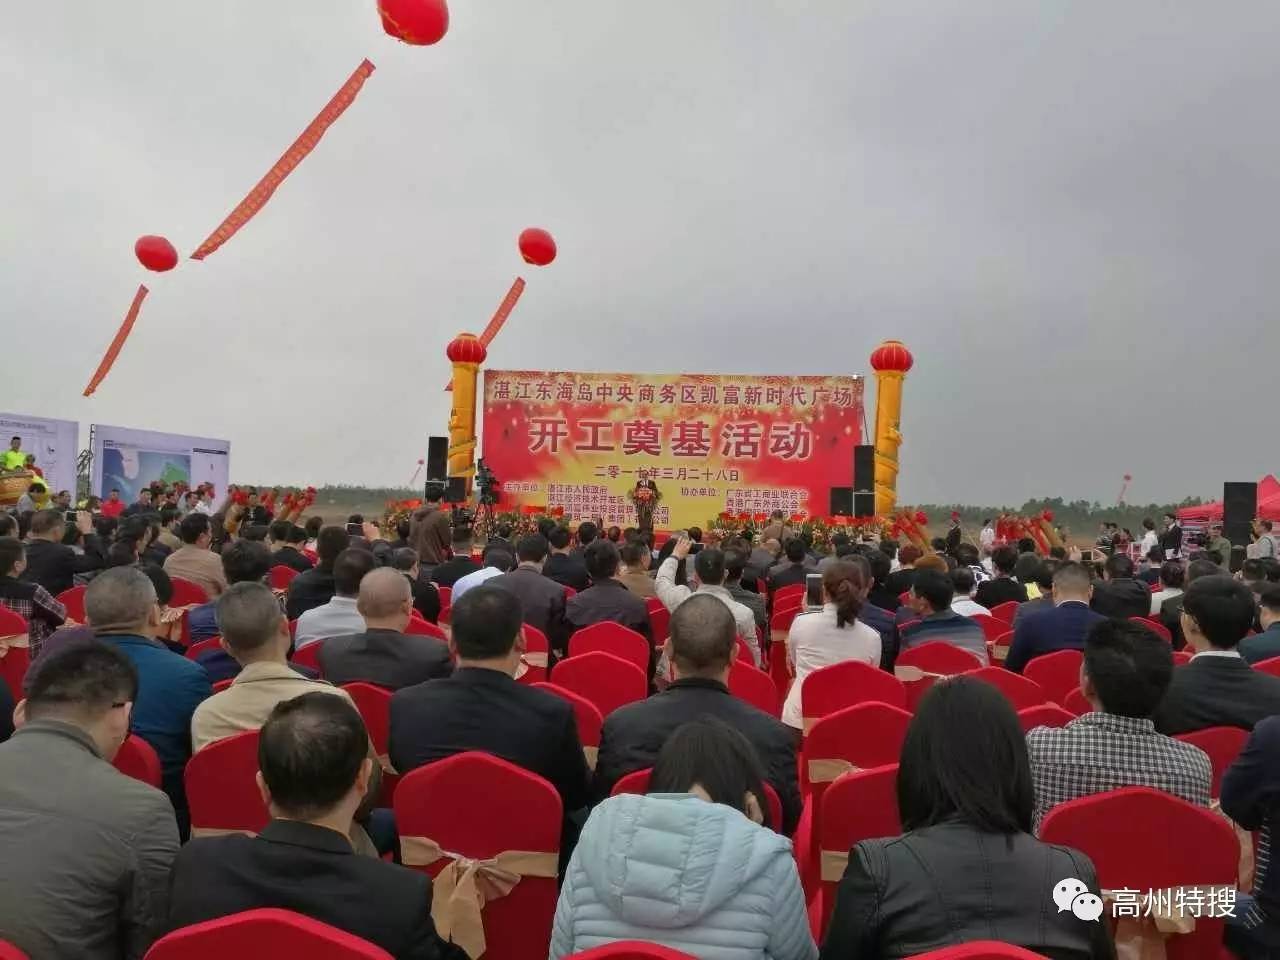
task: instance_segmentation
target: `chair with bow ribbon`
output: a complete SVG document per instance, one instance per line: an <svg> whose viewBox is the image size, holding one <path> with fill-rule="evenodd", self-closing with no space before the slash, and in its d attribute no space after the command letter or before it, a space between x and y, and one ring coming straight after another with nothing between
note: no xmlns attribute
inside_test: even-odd
<svg viewBox="0 0 1280 960"><path fill-rule="evenodd" d="M308 960L391 960L391 955L378 947L351 934L297 913L275 908L262 908L239 913L175 930L157 941L146 953L145 960L223 960L228 957L304 957Z"/></svg>
<svg viewBox="0 0 1280 960"><path fill-rule="evenodd" d="M806 592L806 583L796 583L783 586L775 591L773 597L773 608L775 612L789 606L793 603L802 603Z"/></svg>
<svg viewBox="0 0 1280 960"><path fill-rule="evenodd" d="M614 710L628 703L644 699L648 692L648 683L645 672L634 664L612 654L599 651L593 651L568 658L558 663L554 671L553 682L590 700L605 718Z"/></svg>
<svg viewBox="0 0 1280 960"><path fill-rule="evenodd" d="M276 564L270 568L268 576L269 585L274 590L287 590L292 580L297 576L299 571L282 564Z"/></svg>
<svg viewBox="0 0 1280 960"><path fill-rule="evenodd" d="M1003 664L1007 657L1014 638L1014 631L1010 629L994 638L988 641L988 651L991 664Z"/></svg>
<svg viewBox="0 0 1280 960"><path fill-rule="evenodd" d="M1248 731L1236 727L1214 726L1187 733L1176 735L1175 739L1198 747L1208 755L1212 768L1212 778L1211 797L1216 798L1220 796L1222 779L1226 771L1234 762L1244 747L1249 735Z"/></svg>
<svg viewBox="0 0 1280 960"><path fill-rule="evenodd" d="M841 709L861 703L879 701L902 709L906 709L906 693L903 683L890 674L863 662L849 660L818 669L805 678L800 691L802 722L806 733L820 719Z"/></svg>
<svg viewBox="0 0 1280 960"><path fill-rule="evenodd" d="M780 712L779 701L775 684L770 675L752 665L749 660L745 660L739 657L731 664L728 684L730 693L776 718Z"/></svg>
<svg viewBox="0 0 1280 960"><path fill-rule="evenodd" d="M1201 907L1214 902L1208 890L1235 889L1239 851L1235 834L1226 818L1160 791L1142 787L1131 787L1072 800L1053 808L1041 823L1040 840L1079 849L1093 861L1105 900L1119 904L1118 891L1137 896L1139 916L1119 919L1114 933L1120 958L1167 958L1171 960L1201 960L1218 957L1223 928L1221 916L1192 918L1188 910L1173 910L1173 903L1189 903L1193 894ZM1142 901L1151 891L1161 895L1151 897L1151 916L1141 916L1146 910Z"/></svg>
<svg viewBox="0 0 1280 960"><path fill-rule="evenodd" d="M982 629L986 639L994 642L1010 631L1010 624L991 615L976 614L968 618L979 624Z"/></svg>
<svg viewBox="0 0 1280 960"><path fill-rule="evenodd" d="M519 682L529 685L547 681L550 649L547 637L541 630L528 624L523 624L522 631L525 643L525 651L521 656L521 669L516 678Z"/></svg>
<svg viewBox="0 0 1280 960"><path fill-rule="evenodd" d="M83 624L86 620L84 608L84 596L87 589L86 585L78 585L63 591L57 595L56 599L64 606L67 618Z"/></svg>
<svg viewBox="0 0 1280 960"><path fill-rule="evenodd" d="M503 760L480 752L465 752L416 769L403 778L396 792L394 807L404 864L433 876L432 916L439 934L462 947L473 960L483 955L494 960L545 960L549 952L551 927L557 899L557 870L563 807L556 791L546 780Z"/></svg>
<svg viewBox="0 0 1280 960"><path fill-rule="evenodd" d="M347 692L363 720L382 769L381 805L391 805L399 779L389 759L389 719L392 690L366 682L353 682L342 685L341 689Z"/></svg>
<svg viewBox="0 0 1280 960"><path fill-rule="evenodd" d="M905 684L908 710L913 711L937 679L981 668L984 664L974 653L941 640L927 642L903 651L896 658L894 675Z"/></svg>
<svg viewBox="0 0 1280 960"><path fill-rule="evenodd" d="M451 600L452 586L436 585L440 607L440 612L438 616L438 622L447 624L451 622Z"/></svg>
<svg viewBox="0 0 1280 960"><path fill-rule="evenodd" d="M817 920L814 931L819 943L827 928L834 906L837 886L845 871L852 847L861 840L901 835L896 791L897 763L842 774L828 787L822 801L821 829L818 833L821 889L811 903L811 922Z"/></svg>
<svg viewBox="0 0 1280 960"><path fill-rule="evenodd" d="M185 790L190 811L192 837L236 833L256 834L266 826L270 818L257 786L259 732L254 729L213 742L196 753L187 763L184 774Z"/></svg>
<svg viewBox="0 0 1280 960"><path fill-rule="evenodd" d="M15 702L23 700L23 681L30 664L28 625L26 619L4 606L0 606L0 678L8 685Z"/></svg>
<svg viewBox="0 0 1280 960"><path fill-rule="evenodd" d="M1006 624L1006 628L1012 626L1017 610L1020 605L1018 601L1012 600L998 604L990 609L990 616L995 619Z"/></svg>
<svg viewBox="0 0 1280 960"><path fill-rule="evenodd" d="M1280 656L1259 660L1253 664L1253 669L1275 676L1280 677Z"/></svg>
<svg viewBox="0 0 1280 960"><path fill-rule="evenodd" d="M448 636L444 630L415 614L410 619L403 632L407 635L426 636L448 643Z"/></svg>
<svg viewBox="0 0 1280 960"><path fill-rule="evenodd" d="M296 648L289 659L294 664L307 667L316 671L318 675L322 675L319 657L320 649L325 640L315 640L302 647Z"/></svg>
<svg viewBox="0 0 1280 960"><path fill-rule="evenodd" d="M220 637L215 636L191 644L185 651L185 657L192 660L198 660L201 655L207 652L218 650L220 647Z"/></svg>
<svg viewBox="0 0 1280 960"><path fill-rule="evenodd" d="M202 605L208 602L210 598L205 590L197 584L179 577L171 577L171 583L173 591L169 606L173 608Z"/></svg>
<svg viewBox="0 0 1280 960"><path fill-rule="evenodd" d="M162 781L162 768L158 755L148 742L134 734L130 734L117 752L112 763L118 771L128 776L159 789Z"/></svg>
<svg viewBox="0 0 1280 960"><path fill-rule="evenodd" d="M664 946L636 941L621 941L573 954L565 960L697 960L690 955Z"/></svg>
<svg viewBox="0 0 1280 960"><path fill-rule="evenodd" d="M1046 703L1020 710L1017 714L1020 725L1024 733L1040 726L1059 728L1076 719L1076 715L1055 703Z"/></svg>
<svg viewBox="0 0 1280 960"><path fill-rule="evenodd" d="M630 772L617 780L610 792L610 797L626 794L648 794L652 770L651 768L643 768ZM772 784L764 781L765 800L769 815L769 826L776 832L782 832L782 810L780 797Z"/></svg>
<svg viewBox="0 0 1280 960"><path fill-rule="evenodd" d="M925 953L913 955L909 960L1045 960L1042 954L1035 953L1022 947L994 941L976 941L965 944L943 948Z"/></svg>
<svg viewBox="0 0 1280 960"><path fill-rule="evenodd" d="M578 630L569 638L568 653L569 658L597 650L626 660L648 674L650 659L650 645L641 634L615 622L601 621Z"/></svg>
<svg viewBox="0 0 1280 960"><path fill-rule="evenodd" d="M775 684L779 701L783 701L787 695L792 679L787 656L787 641L790 629L796 616L801 612L798 604L781 610L775 610L770 620L769 651L769 672Z"/></svg>
<svg viewBox="0 0 1280 960"><path fill-rule="evenodd" d="M1064 649L1032 658L1026 665L1022 675L1040 685L1050 700L1061 706L1069 693L1080 685L1080 672L1084 654L1080 650Z"/></svg>
<svg viewBox="0 0 1280 960"><path fill-rule="evenodd" d="M660 599L655 596L646 598L645 603L649 618L651 628L651 632L655 645L661 647L664 643L669 633L670 613Z"/></svg>
<svg viewBox="0 0 1280 960"><path fill-rule="evenodd" d="M1011 703L1016 711L1045 703L1048 699L1043 688L1033 681L1000 667L986 667L964 674L990 684L1000 690Z"/></svg>
<svg viewBox="0 0 1280 960"><path fill-rule="evenodd" d="M591 701L572 691L551 682L539 682L532 685L545 690L567 701L573 708L579 737L588 766L594 771L596 765L603 724L603 719L599 711Z"/></svg>

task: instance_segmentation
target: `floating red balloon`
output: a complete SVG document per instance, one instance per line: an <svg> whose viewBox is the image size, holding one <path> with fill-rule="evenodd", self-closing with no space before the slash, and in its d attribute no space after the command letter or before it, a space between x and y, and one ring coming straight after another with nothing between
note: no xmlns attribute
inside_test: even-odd
<svg viewBox="0 0 1280 960"><path fill-rule="evenodd" d="M442 39L447 32L449 17L445 0L378 0L378 10L386 33L410 45L431 45Z"/></svg>
<svg viewBox="0 0 1280 960"><path fill-rule="evenodd" d="M554 260L557 254L556 244L549 232L540 228L526 228L519 236L518 244L523 259L528 263L539 266L546 266Z"/></svg>
<svg viewBox="0 0 1280 960"><path fill-rule="evenodd" d="M157 272L163 272L173 269L178 263L178 254L173 245L164 237L152 235L147 235L139 238L135 244L135 254L142 265L149 270Z"/></svg>

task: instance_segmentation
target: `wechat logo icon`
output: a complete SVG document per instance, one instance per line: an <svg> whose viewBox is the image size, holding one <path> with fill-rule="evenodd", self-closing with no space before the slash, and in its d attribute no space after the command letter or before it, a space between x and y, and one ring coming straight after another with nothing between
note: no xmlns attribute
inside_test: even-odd
<svg viewBox="0 0 1280 960"><path fill-rule="evenodd" d="M1059 913L1070 910L1077 919L1087 921L1098 921L1103 911L1103 903L1100 897L1090 892L1084 883L1074 878L1067 878L1056 884L1051 894Z"/></svg>

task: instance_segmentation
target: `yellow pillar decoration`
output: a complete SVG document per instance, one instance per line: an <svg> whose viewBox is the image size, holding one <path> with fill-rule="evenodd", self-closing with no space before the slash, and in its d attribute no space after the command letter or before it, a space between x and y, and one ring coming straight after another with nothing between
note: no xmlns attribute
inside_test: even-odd
<svg viewBox="0 0 1280 960"><path fill-rule="evenodd" d="M450 342L446 352L453 368L452 396L453 400L449 424L450 440L448 455L448 476L466 476L469 493L475 471L476 419L479 368L488 355L483 343L473 334L463 333Z"/></svg>
<svg viewBox="0 0 1280 960"><path fill-rule="evenodd" d="M871 354L870 362L877 380L877 388L874 445L875 457L875 503L877 516L888 516L894 511L896 504L896 486L898 471L898 450L903 438L899 430L903 382L914 361L910 351L898 340L886 340Z"/></svg>

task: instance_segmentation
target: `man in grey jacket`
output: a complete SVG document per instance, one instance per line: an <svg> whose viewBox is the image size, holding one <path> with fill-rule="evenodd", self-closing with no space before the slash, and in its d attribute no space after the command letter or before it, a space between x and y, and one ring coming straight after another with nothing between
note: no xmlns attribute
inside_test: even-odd
<svg viewBox="0 0 1280 960"><path fill-rule="evenodd" d="M18 732L0 748L0 937L40 960L136 960L146 953L167 915L168 875L179 847L173 808L163 792L117 772L110 762L128 735L130 716L138 685L137 672L126 655L109 645L93 641L68 647L43 660L28 680L28 697L17 707Z"/></svg>

